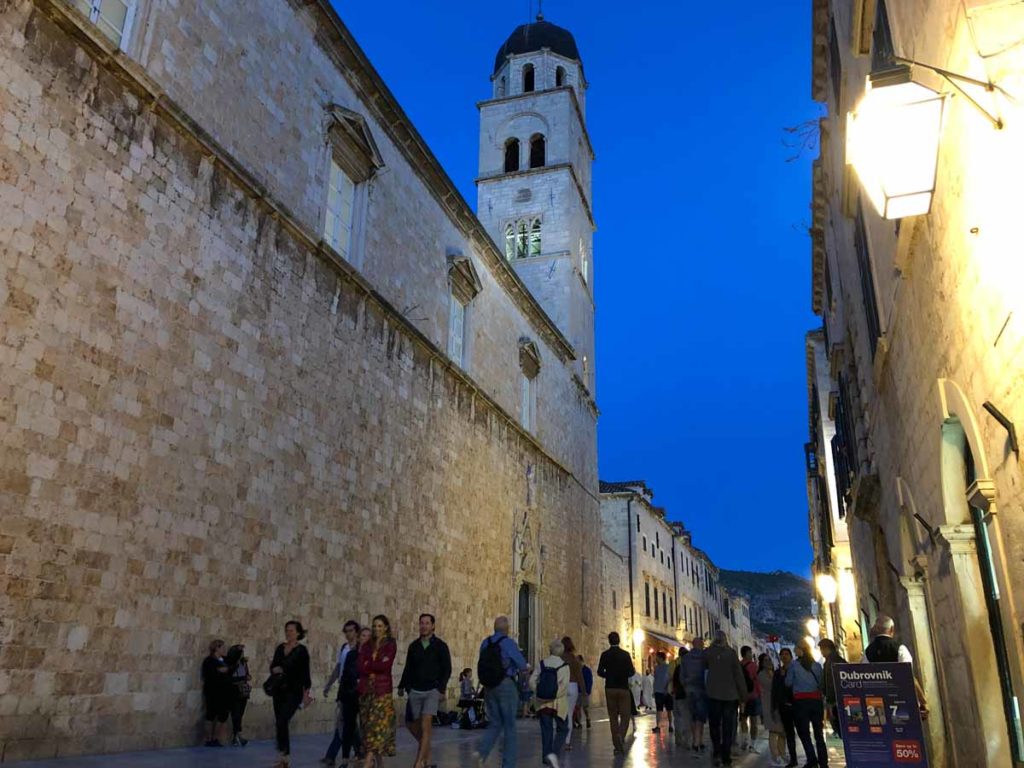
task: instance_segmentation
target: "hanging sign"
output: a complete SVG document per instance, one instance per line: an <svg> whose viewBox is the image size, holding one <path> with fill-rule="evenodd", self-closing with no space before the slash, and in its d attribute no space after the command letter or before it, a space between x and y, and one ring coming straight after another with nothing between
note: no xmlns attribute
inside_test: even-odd
<svg viewBox="0 0 1024 768"><path fill-rule="evenodd" d="M911 664L904 663L857 663L834 665L833 670L837 704L845 749L847 768L928 768L922 725Z"/></svg>

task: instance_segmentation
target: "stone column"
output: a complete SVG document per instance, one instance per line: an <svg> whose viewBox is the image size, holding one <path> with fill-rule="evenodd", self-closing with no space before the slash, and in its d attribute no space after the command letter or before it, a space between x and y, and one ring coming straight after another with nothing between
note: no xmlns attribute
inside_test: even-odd
<svg viewBox="0 0 1024 768"><path fill-rule="evenodd" d="M930 612L925 590L925 576L901 576L900 581L906 592L908 612L912 620L910 630L916 655L914 667L926 696L930 714L925 726L928 745L929 764L934 768L945 768L949 765L956 765L955 759L951 762L946 759L946 744L947 732L943 707L943 688L940 684L931 632Z"/></svg>
<svg viewBox="0 0 1024 768"><path fill-rule="evenodd" d="M948 546L950 565L960 609L959 618L972 684L972 691L956 693L970 695L980 716L978 724L969 723L957 724L953 745L960 754L973 754L973 760L986 765L1002 765L1011 753L1001 694L1001 689L978 558L973 525L944 525L937 529L938 535ZM984 761L977 760L982 753L986 756Z"/></svg>

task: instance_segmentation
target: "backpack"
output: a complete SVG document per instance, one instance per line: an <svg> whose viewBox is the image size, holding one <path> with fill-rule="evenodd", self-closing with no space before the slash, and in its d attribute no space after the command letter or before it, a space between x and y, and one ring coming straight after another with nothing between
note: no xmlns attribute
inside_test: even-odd
<svg viewBox="0 0 1024 768"><path fill-rule="evenodd" d="M503 637L496 640L490 640L481 650L478 662L477 673L479 681L487 688L495 688L503 682L507 675L501 655L500 644Z"/></svg>
<svg viewBox="0 0 1024 768"><path fill-rule="evenodd" d="M552 701L556 699L558 695L558 671L567 665L565 663L555 668L546 667L542 661L535 692L537 699L543 701Z"/></svg>

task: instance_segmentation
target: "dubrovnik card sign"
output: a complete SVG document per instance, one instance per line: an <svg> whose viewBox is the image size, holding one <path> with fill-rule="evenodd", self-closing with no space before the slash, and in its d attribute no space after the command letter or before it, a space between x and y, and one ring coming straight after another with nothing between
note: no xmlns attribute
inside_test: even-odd
<svg viewBox="0 0 1024 768"><path fill-rule="evenodd" d="M928 768L922 725L911 664L903 663L861 663L837 665L833 668L836 697L848 768Z"/></svg>

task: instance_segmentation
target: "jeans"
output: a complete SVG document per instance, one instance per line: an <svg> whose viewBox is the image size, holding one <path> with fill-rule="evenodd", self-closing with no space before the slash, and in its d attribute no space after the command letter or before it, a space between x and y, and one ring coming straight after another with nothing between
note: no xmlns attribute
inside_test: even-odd
<svg viewBox="0 0 1024 768"><path fill-rule="evenodd" d="M732 761L731 754L731 748L737 725L738 705L737 701L720 700L709 697L708 702L709 725L713 750L713 756L718 756L724 765L730 765Z"/></svg>
<svg viewBox="0 0 1024 768"><path fill-rule="evenodd" d="M625 689L614 689L605 687L606 700L612 738L614 749L622 751L624 747L624 738L630 722L632 704L631 693Z"/></svg>
<svg viewBox="0 0 1024 768"><path fill-rule="evenodd" d="M351 758L353 750L357 749L359 742L357 721L359 708L358 695L356 692L342 693L338 703L338 715L334 735L324 758L335 759L340 749L343 759Z"/></svg>
<svg viewBox="0 0 1024 768"><path fill-rule="evenodd" d="M302 693L285 692L274 697L273 704L275 719L275 727L276 743L279 754L290 755L290 744L289 721L298 709L303 697Z"/></svg>
<svg viewBox="0 0 1024 768"><path fill-rule="evenodd" d="M569 717L571 718L579 698L579 688L577 683L570 682L568 688L568 707ZM571 742L572 733L570 729L565 735L565 743L567 747Z"/></svg>
<svg viewBox="0 0 1024 768"><path fill-rule="evenodd" d="M828 753L823 729L824 709L823 702L819 699L797 699L794 703L794 716L796 728L807 757L807 765L812 766L816 765L825 768L828 764ZM811 731L813 727L814 739L812 742Z"/></svg>
<svg viewBox="0 0 1024 768"><path fill-rule="evenodd" d="M789 762L794 765L797 765L796 746L796 733L794 716L792 707L788 706L779 709L778 712L785 734L785 738L790 758Z"/></svg>
<svg viewBox="0 0 1024 768"><path fill-rule="evenodd" d="M539 716L542 745L542 757L546 758L549 755L559 755L565 742L567 734L569 733L568 720L543 711Z"/></svg>
<svg viewBox="0 0 1024 768"><path fill-rule="evenodd" d="M490 723L478 745L478 751L482 759L486 760L502 733L504 734L504 746L502 760L502 768L515 768L517 756L516 715L519 702L519 693L515 683L511 678L507 678L496 687L486 690L484 695L486 712Z"/></svg>

